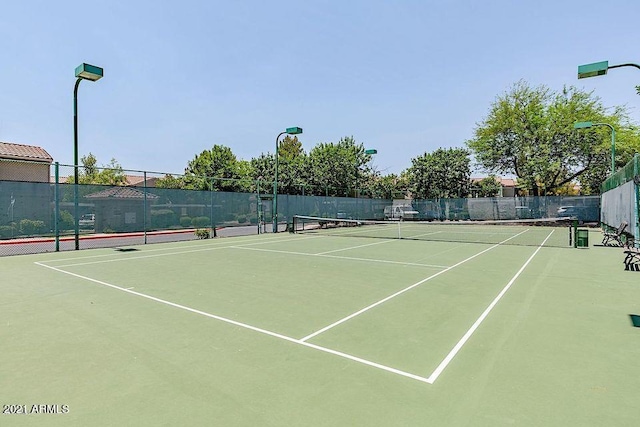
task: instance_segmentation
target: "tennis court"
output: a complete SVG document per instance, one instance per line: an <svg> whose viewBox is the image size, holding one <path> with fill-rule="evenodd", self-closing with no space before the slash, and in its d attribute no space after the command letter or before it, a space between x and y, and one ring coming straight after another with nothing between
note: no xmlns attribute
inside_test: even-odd
<svg viewBox="0 0 640 427"><path fill-rule="evenodd" d="M576 250L546 244L567 241L563 227L511 227L470 242L455 238L432 241L331 235L320 232L293 234L286 233L2 258L1 312L3 350L0 356L1 404L8 405L66 405L66 413L2 414L2 425L435 425L634 425L637 421L637 379L640 375L639 329L630 320L640 313L640 276L621 268L621 249L600 247ZM528 232L536 237L525 244L519 243ZM485 233L479 227L461 233Z"/></svg>

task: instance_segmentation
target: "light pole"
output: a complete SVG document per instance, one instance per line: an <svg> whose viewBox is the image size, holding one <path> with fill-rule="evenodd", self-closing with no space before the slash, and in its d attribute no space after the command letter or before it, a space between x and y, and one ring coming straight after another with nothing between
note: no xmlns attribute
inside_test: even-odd
<svg viewBox="0 0 640 427"><path fill-rule="evenodd" d="M360 193L358 189L359 166L359 165L356 158L355 181L355 186L354 195L356 199L356 210L355 214L357 219L360 219L359 204L359 200ZM365 155L368 155L370 156L378 153L376 149L368 149L364 151Z"/></svg>
<svg viewBox="0 0 640 427"><path fill-rule="evenodd" d="M611 175L615 174L615 130L613 126L609 124L605 123L580 122L579 122L575 122L574 125L574 129L578 129L589 128L597 126L608 126L611 130Z"/></svg>
<svg viewBox="0 0 640 427"><path fill-rule="evenodd" d="M75 74L77 78L74 89L74 200L75 244L75 250L79 250L79 201L78 182L79 178L78 161L78 125L77 102L77 94L79 85L82 80L96 81L103 77L103 69L89 64L84 63L75 68Z"/></svg>
<svg viewBox="0 0 640 427"><path fill-rule="evenodd" d="M283 132L279 133L276 139L275 164L275 174L273 190L273 232L277 234L277 194L278 176L279 154L279 139L283 134L295 135L303 133L303 129L299 127L292 127L287 129Z"/></svg>

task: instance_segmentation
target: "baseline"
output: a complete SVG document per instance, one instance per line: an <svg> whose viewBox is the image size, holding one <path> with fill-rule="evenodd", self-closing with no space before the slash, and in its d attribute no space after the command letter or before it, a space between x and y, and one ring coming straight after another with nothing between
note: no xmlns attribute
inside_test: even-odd
<svg viewBox="0 0 640 427"><path fill-rule="evenodd" d="M149 248L145 247L144 252L157 252L181 249L199 248L208 247L216 247L226 243L227 238L221 238L224 240L218 240L212 239L211 243L203 243L199 245L194 245L192 244L180 246L159 247ZM60 258L40 262L52 263L66 261L74 261L88 259L111 257L117 256L121 256L121 254L112 252L107 254L83 256L68 258ZM256 239L248 239L244 236L237 238L246 240L241 240L242 243ZM264 238L277 241L277 239L269 237ZM164 243L154 244L153 246L165 245ZM184 242L172 242L173 244L178 243L186 243ZM106 250L115 248L101 248ZM238 243L238 240L234 240L234 243ZM133 246L141 246L139 245L130 245Z"/></svg>
<svg viewBox="0 0 640 427"><path fill-rule="evenodd" d="M229 242L230 244L225 246L219 245L214 246L212 245L202 248L184 251L179 251L147 255L135 256L104 260L84 262L68 264L58 265L60 268L107 263L151 258L184 254L232 248L234 242ZM276 242L284 242L294 240L302 240L299 238L295 238L293 239L284 239L269 241L264 241L252 243L245 243L246 246L268 244ZM302 239L311 239L316 238L315 236L310 236ZM58 260L54 260L50 261L45 261L49 263ZM81 258L87 258L86 256ZM73 262L73 259L69 260Z"/></svg>

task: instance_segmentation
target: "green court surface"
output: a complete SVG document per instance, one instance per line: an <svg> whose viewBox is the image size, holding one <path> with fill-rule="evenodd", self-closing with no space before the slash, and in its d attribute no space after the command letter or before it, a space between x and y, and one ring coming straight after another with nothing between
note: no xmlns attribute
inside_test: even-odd
<svg viewBox="0 0 640 427"><path fill-rule="evenodd" d="M640 330L632 321L640 314L640 272L624 271L622 248L592 246L584 249L477 243L379 239L283 233L134 247L124 250L104 249L0 258L0 343L0 405L0 425L95 426L131 425L136 426L509 426L636 426L639 418ZM599 232L591 231L590 242L599 241Z"/></svg>

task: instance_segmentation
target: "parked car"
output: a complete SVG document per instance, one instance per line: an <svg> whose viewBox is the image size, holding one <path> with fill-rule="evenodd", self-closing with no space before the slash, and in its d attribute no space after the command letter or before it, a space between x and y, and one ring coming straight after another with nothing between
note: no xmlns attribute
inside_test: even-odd
<svg viewBox="0 0 640 427"><path fill-rule="evenodd" d="M79 227L84 228L93 228L95 224L95 214L85 214L80 217L80 218L78 222L79 223Z"/></svg>
<svg viewBox="0 0 640 427"><path fill-rule="evenodd" d="M419 212L415 210L412 206L406 205L398 205L394 206L386 206L384 210L384 220L415 220L419 219Z"/></svg>
<svg viewBox="0 0 640 427"><path fill-rule="evenodd" d="M594 206L560 206L557 211L557 216L564 218L574 218L582 222L585 221L599 221L599 211L598 207Z"/></svg>

